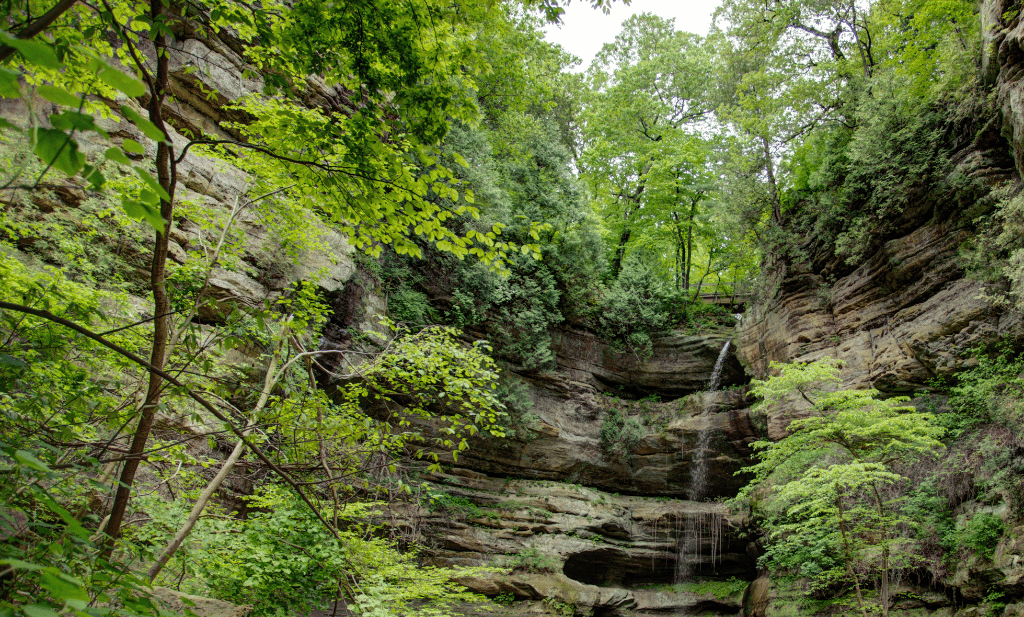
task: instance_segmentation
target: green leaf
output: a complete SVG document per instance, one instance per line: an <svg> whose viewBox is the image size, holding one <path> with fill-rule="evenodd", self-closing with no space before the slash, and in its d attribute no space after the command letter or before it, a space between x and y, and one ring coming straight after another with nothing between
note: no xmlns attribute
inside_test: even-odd
<svg viewBox="0 0 1024 617"><path fill-rule="evenodd" d="M122 148L126 151L130 153L144 155L145 151L144 147L136 141L131 139L124 139L122 144Z"/></svg>
<svg viewBox="0 0 1024 617"><path fill-rule="evenodd" d="M51 85L40 85L37 89L38 93L46 100L57 104L72 107L79 107L82 102L82 98L74 95L59 87Z"/></svg>
<svg viewBox="0 0 1024 617"><path fill-rule="evenodd" d="M17 461L21 464L38 471L48 472L49 468L32 453L25 450L17 450L13 455L16 461Z"/></svg>
<svg viewBox="0 0 1024 617"><path fill-rule="evenodd" d="M128 159L120 149L114 148L109 148L105 153L105 157L109 160L125 165L130 165L131 163L130 159Z"/></svg>
<svg viewBox="0 0 1024 617"><path fill-rule="evenodd" d="M41 585L49 591L57 598L61 600L81 600L87 602L91 600L83 585L73 579L73 577L62 576L57 572L52 572L48 570L41 573ZM73 580L65 580L71 578Z"/></svg>
<svg viewBox="0 0 1024 617"><path fill-rule="evenodd" d="M147 189L143 189L140 194L140 199L142 203L149 206L153 206L158 207L160 203L160 199L158 195L154 192Z"/></svg>
<svg viewBox="0 0 1024 617"><path fill-rule="evenodd" d="M16 569L32 570L34 571L43 570L45 567L35 564L15 559L4 559L0 561L0 565L6 565Z"/></svg>
<svg viewBox="0 0 1024 617"><path fill-rule="evenodd" d="M150 224L157 232L163 233L164 229L164 222L158 209L141 202L122 196L121 199L123 208L128 216L136 220L144 220Z"/></svg>
<svg viewBox="0 0 1024 617"><path fill-rule="evenodd" d="M146 93L146 89L143 83L134 77L125 74L111 67L108 67L99 72L99 78L105 83L131 97L141 97Z"/></svg>
<svg viewBox="0 0 1024 617"><path fill-rule="evenodd" d="M59 130L68 131L74 130L85 131L89 130L98 131L102 131L95 123L95 119L90 115L68 110L60 114L50 114L50 120L52 125Z"/></svg>
<svg viewBox="0 0 1024 617"><path fill-rule="evenodd" d="M12 366L20 368L27 366L26 362L20 359L10 355L4 353L0 353L0 363L8 366Z"/></svg>
<svg viewBox="0 0 1024 617"><path fill-rule="evenodd" d="M170 201L170 196L154 177L147 171L139 166L133 167L139 176L149 187L153 191L162 199L166 201Z"/></svg>
<svg viewBox="0 0 1024 617"><path fill-rule="evenodd" d="M58 613L49 608L39 605L32 604L21 607L27 617L59 617Z"/></svg>
<svg viewBox="0 0 1024 617"><path fill-rule="evenodd" d="M68 511L58 504L51 498L45 494L39 496L39 500L64 521L68 530L74 535L82 539L88 539L91 533L83 527L78 520L73 517Z"/></svg>
<svg viewBox="0 0 1024 617"><path fill-rule="evenodd" d="M34 149L35 154L45 163L54 167L70 176L74 175L85 165L85 156L78 151L78 145L68 134L56 129L36 129L35 134L36 145Z"/></svg>
<svg viewBox="0 0 1024 617"><path fill-rule="evenodd" d="M7 98L20 98L21 94L18 78L18 74L6 68L0 68L0 97Z"/></svg>
<svg viewBox="0 0 1024 617"><path fill-rule="evenodd" d="M98 169L90 165L85 165L83 169L83 177L91 184L93 188L98 189L102 188L106 184L106 179Z"/></svg>
<svg viewBox="0 0 1024 617"><path fill-rule="evenodd" d="M53 50L50 46L36 40L18 39L5 32L0 32L0 42L17 50L28 64L32 64L49 69L60 69L62 66Z"/></svg>
<svg viewBox="0 0 1024 617"><path fill-rule="evenodd" d="M151 139L158 142L168 141L163 132L154 124L149 120L145 119L133 109L125 105L121 105L121 110L124 116L140 128L144 134Z"/></svg>

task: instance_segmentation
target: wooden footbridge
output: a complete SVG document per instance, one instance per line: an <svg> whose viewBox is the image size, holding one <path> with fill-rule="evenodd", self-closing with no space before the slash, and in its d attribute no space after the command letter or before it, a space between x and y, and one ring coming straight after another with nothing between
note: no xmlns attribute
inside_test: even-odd
<svg viewBox="0 0 1024 617"><path fill-rule="evenodd" d="M716 293L702 293L698 296L703 302L729 307L730 311L736 313L744 312L751 295L750 293L736 293L732 294Z"/></svg>

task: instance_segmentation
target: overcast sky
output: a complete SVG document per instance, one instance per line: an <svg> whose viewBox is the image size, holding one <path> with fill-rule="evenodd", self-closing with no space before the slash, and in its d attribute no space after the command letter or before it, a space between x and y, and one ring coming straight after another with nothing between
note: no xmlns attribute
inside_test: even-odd
<svg viewBox="0 0 1024 617"><path fill-rule="evenodd" d="M610 14L606 15L598 10L592 9L586 0L576 0L566 7L562 27L546 26L547 39L562 46L569 52L581 58L584 64L575 70L585 70L604 43L612 42L620 30L621 23L634 14L648 12L667 18L674 18L676 29L706 35L709 28L712 14L721 0L633 0L629 6L614 1Z"/></svg>

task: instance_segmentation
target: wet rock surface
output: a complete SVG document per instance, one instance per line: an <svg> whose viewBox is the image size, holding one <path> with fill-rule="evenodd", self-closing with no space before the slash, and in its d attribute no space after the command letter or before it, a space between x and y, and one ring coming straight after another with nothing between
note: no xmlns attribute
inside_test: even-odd
<svg viewBox="0 0 1024 617"><path fill-rule="evenodd" d="M706 430L709 449L704 458L709 484L703 497L713 499L732 496L746 482L733 474L751 462L750 444L760 438L749 409L752 402L744 389L697 394L667 402L649 400L633 401L599 393L591 386L559 377L527 379L534 418L530 430L520 430L516 439L473 439L469 450L459 454L458 464L491 476L567 482L611 492L681 498L690 498L695 452L700 433ZM629 439L620 435L611 440L601 435L610 416L615 413L638 422L641 431L629 447L615 450L616 440ZM437 452L443 458L451 459L450 455Z"/></svg>
<svg viewBox="0 0 1024 617"><path fill-rule="evenodd" d="M553 482L494 478L461 467L429 478L435 498L431 506L411 507L401 514L416 523L416 529L428 545L428 563L445 566L494 566L511 568L510 573L494 572L469 576L459 582L471 589L491 597L509 594L518 602L547 599L576 607L599 611L594 614L638 616L684 610L717 611L733 615L739 608L739 598L722 598L674 587L680 548L685 539L687 518L705 520L689 563L701 578L751 578L756 564L748 553L743 521L721 504L619 495L581 486Z"/></svg>
<svg viewBox="0 0 1024 617"><path fill-rule="evenodd" d="M564 374L566 379L590 385L601 390L624 390L632 396L656 395L666 398L674 398L704 390L711 376L722 347L733 335L732 327L720 326L698 333L691 333L681 330L665 332L653 336L651 354L647 355L615 349L613 345L590 332L566 327L557 329L553 334L553 345L559 372ZM722 366L721 383L724 388L746 382L745 371L733 353Z"/></svg>

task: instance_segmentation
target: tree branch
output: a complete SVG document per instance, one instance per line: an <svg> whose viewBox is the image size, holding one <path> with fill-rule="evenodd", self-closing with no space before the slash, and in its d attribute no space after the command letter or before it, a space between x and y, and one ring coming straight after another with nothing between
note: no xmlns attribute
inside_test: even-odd
<svg viewBox="0 0 1024 617"><path fill-rule="evenodd" d="M79 0L61 0L56 5L16 34L15 38L24 40L29 39L40 33L44 30L54 21L71 8ZM12 47L4 45L0 47L0 64L6 60L17 51Z"/></svg>

